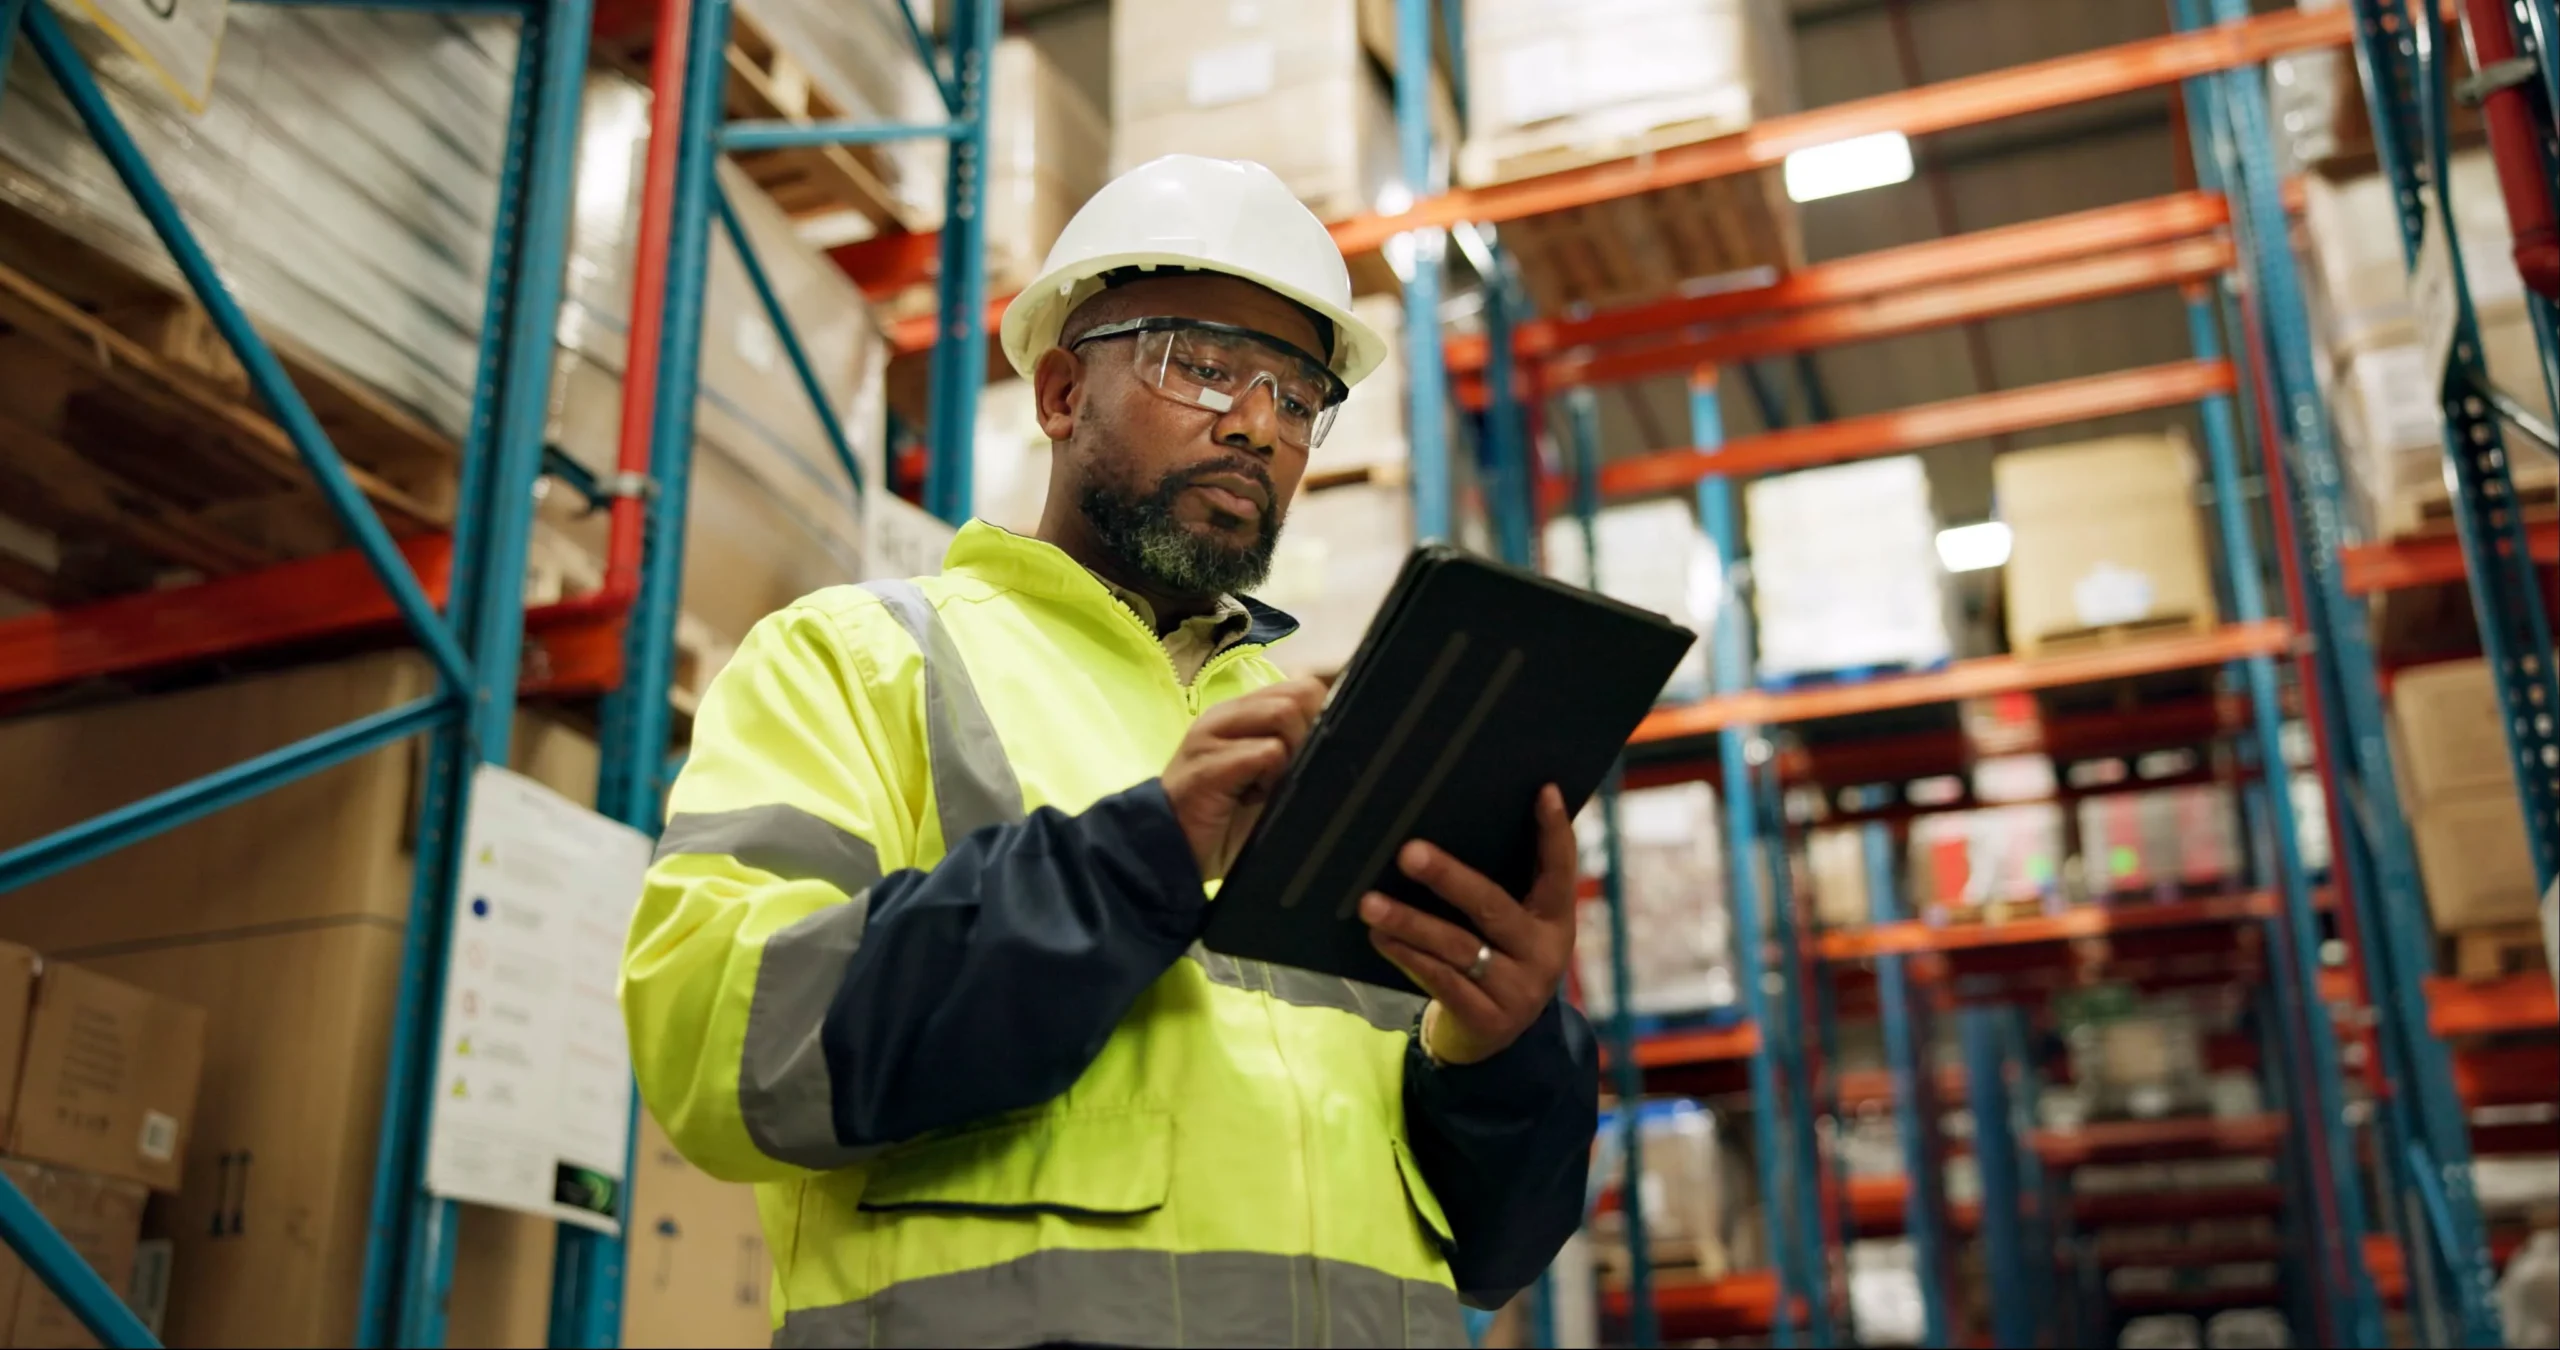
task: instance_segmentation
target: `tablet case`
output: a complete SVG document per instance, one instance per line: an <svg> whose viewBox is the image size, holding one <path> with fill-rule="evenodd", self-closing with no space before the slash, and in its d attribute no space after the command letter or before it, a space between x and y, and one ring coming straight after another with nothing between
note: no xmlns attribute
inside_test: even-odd
<svg viewBox="0 0 2560 1350"><path fill-rule="evenodd" d="M1399 989L1416 987L1374 948L1356 909L1360 896L1374 889L1474 931L1465 916L1401 872L1394 854L1410 838L1431 841L1518 897L1533 883L1539 862L1534 797L1547 782L1559 786L1569 813L1577 811L1600 784L1696 635L1665 618L1549 578L1436 544L1415 550L1330 697L1328 704L1217 893L1203 942L1211 950Z"/></svg>

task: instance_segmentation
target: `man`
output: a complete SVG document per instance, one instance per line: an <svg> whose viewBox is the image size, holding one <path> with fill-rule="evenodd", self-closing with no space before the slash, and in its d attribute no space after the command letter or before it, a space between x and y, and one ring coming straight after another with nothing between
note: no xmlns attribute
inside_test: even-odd
<svg viewBox="0 0 2560 1350"><path fill-rule="evenodd" d="M1552 788L1536 808L1545 868L1520 899L1417 841L1399 865L1478 919L1486 940L1377 895L1363 901L1374 939L1433 999L1216 955L1198 946L1218 880L1323 704L1321 685L1283 681L1261 652L1295 623L1238 593L1262 577L1292 494L1340 399L1385 357L1385 341L1350 312L1347 270L1323 227L1260 165L1175 156L1132 170L1083 208L1003 322L1004 348L1035 391L1056 458L1038 539L969 524L936 579L827 589L765 619L707 693L625 956L623 998L641 1092L678 1147L713 1175L758 1183L785 1345L1403 1345L1461 1341L1459 1298L1490 1307L1536 1277L1579 1221L1598 1087L1590 1028L1555 996L1574 937L1573 835Z"/></svg>

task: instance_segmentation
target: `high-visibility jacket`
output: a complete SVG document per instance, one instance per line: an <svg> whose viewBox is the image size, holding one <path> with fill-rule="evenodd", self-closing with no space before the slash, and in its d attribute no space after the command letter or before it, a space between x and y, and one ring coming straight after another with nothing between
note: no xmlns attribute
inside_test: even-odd
<svg viewBox="0 0 2560 1350"><path fill-rule="evenodd" d="M1201 708L1280 678L1261 651L1295 623L1255 604L1252 630L1183 685L1151 627L1054 546L974 523L955 540L941 577L823 590L761 621L707 692L627 946L621 994L645 1103L686 1156L715 1176L754 1183L773 1260L777 1344L1401 1345L1460 1342L1459 1289L1481 1307L1530 1281L1578 1222L1596 1101L1596 1058L1587 1024L1560 1001L1516 1045L1478 1066L1434 1067L1413 1037L1420 1000L1404 993L1208 953L1196 944L1211 902L1156 777Z"/></svg>

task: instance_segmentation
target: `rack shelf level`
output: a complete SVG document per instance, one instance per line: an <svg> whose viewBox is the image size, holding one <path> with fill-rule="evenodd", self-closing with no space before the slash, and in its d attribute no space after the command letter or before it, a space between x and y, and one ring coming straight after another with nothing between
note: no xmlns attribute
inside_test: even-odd
<svg viewBox="0 0 2560 1350"><path fill-rule="evenodd" d="M2221 664L2286 651L2292 640L2291 630L2279 621L2229 624L2208 632L2037 658L2002 656L1959 661L1941 670L1781 692L1753 690L1653 712L1645 719L1630 742L1631 748L1704 737L1731 725L1776 725L2064 687Z"/></svg>

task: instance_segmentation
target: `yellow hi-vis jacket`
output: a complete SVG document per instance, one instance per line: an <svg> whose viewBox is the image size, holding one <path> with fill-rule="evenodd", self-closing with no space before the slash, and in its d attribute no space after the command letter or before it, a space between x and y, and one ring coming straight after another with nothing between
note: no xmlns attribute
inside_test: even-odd
<svg viewBox="0 0 2560 1350"><path fill-rule="evenodd" d="M974 523L955 540L941 577L823 590L762 621L706 694L627 946L621 992L642 1096L684 1154L715 1176L754 1183L775 1269L777 1345L1399 1345L1461 1342L1459 1292L1485 1307L1533 1279L1580 1220L1598 1077L1589 1027L1559 1001L1519 1043L1480 1065L1435 1067L1414 1041L1419 999L1394 991L1208 953L1197 945L1210 902L1156 777L1201 708L1280 678L1261 650L1295 623L1248 601L1254 627L1184 686L1151 627L1055 547Z"/></svg>

